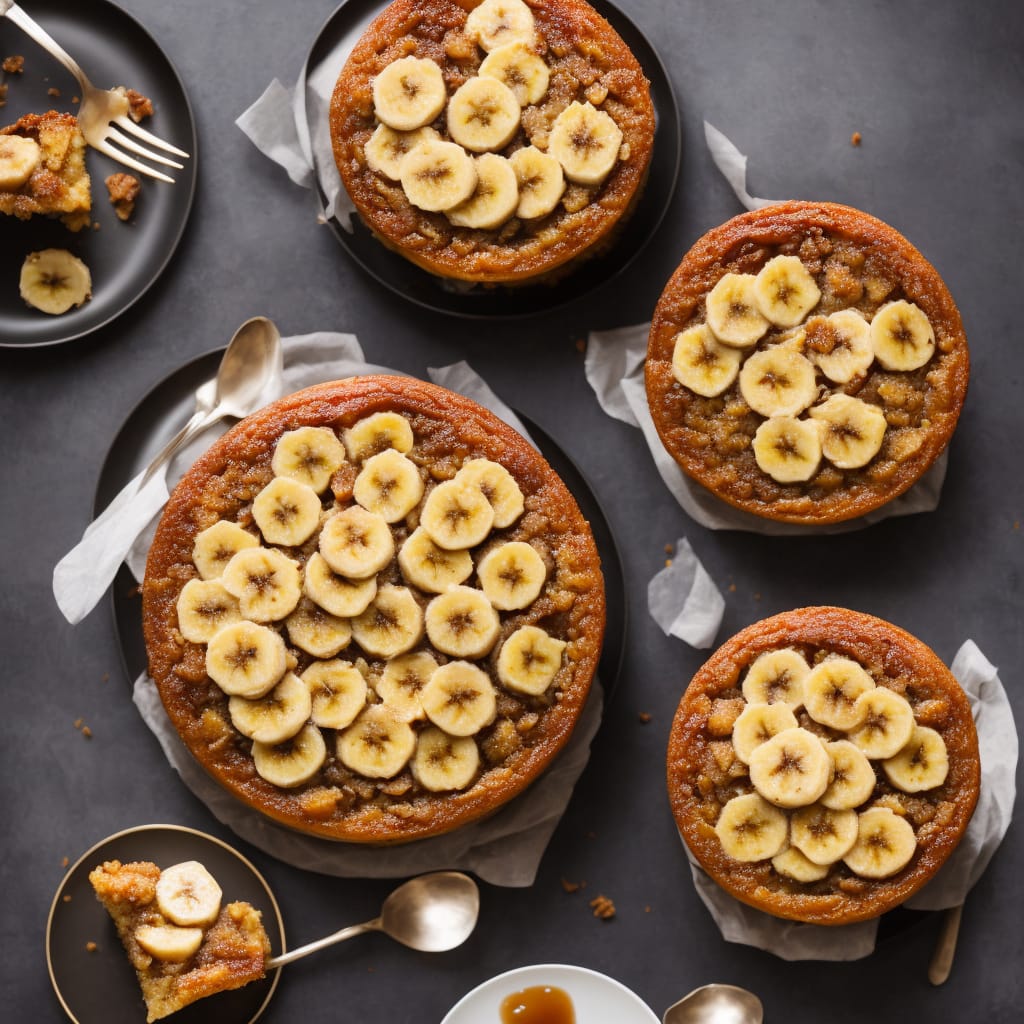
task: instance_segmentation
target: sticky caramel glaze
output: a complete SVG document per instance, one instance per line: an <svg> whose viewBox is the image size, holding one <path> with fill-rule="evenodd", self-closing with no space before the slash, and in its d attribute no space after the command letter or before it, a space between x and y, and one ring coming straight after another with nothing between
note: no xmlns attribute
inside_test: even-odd
<svg viewBox="0 0 1024 1024"><path fill-rule="evenodd" d="M605 599L599 559L590 530L569 491L543 458L519 434L481 406L450 391L410 378L370 376L323 384L282 399L240 422L209 449L183 478L169 500L149 554L143 589L143 623L150 669L171 720L196 759L236 797L286 826L334 839L371 843L400 842L439 834L488 814L525 789L549 764L568 739L585 702L600 654L605 620ZM525 497L526 511L508 532L508 540L542 536L555 559L543 592L526 614L569 643L564 664L548 693L535 699L499 689L498 717L489 738L481 733L483 773L466 791L434 794L419 788L406 768L400 779L409 786L405 794L395 794L396 780L354 779L334 756L333 732L325 733L330 756L313 780L292 790L275 787L255 773L249 743L230 723L226 697L205 673L205 646L184 641L177 629L176 600L183 586L196 572L191 560L194 536L220 518L248 517L252 499L272 477L271 460L280 434L303 425L329 426L339 431L380 410L407 413L417 441L410 457L429 466L435 480L452 476L466 458L485 457L501 463L516 479ZM497 649L478 663L494 679ZM530 730L516 728L527 714L537 720ZM501 723L509 741L504 748L495 733ZM285 639L299 663L307 657ZM513 626L513 618L503 621L503 638Z"/></svg>
<svg viewBox="0 0 1024 1024"><path fill-rule="evenodd" d="M654 311L646 364L646 388L652 416L663 444L684 471L729 504L768 519L805 524L833 523L863 515L902 494L922 476L949 443L965 399L969 372L968 348L958 309L938 273L905 238L888 225L858 210L830 203L786 202L738 216L707 233L689 251L669 281ZM889 425L881 452L863 468L841 471L825 460L808 483L779 484L758 468L749 442L763 419L745 406L736 381L721 397L701 398L676 381L671 370L676 334L704 320L705 296L727 272L756 274L769 259L781 253L798 255L817 281L823 296L814 313L854 307L869 317L884 303L902 297L920 306L936 331L936 351L924 368L908 373L886 372L875 362L862 384L836 385L818 377L828 391L851 393L884 409Z"/></svg>
<svg viewBox="0 0 1024 1024"><path fill-rule="evenodd" d="M824 925L846 924L875 917L905 901L935 874L959 842L973 812L978 796L980 772L977 736L967 695L933 650L897 626L869 615L834 607L808 607L756 622L727 641L698 671L684 693L672 725L668 749L667 778L670 803L681 834L701 866L728 892L743 902L775 916ZM889 879L873 880L855 877L840 861L821 882L803 884L780 876L768 860L744 864L727 856L713 828L722 806L730 796L752 791L747 774L728 780L713 778L711 743L716 739L707 730L714 699L737 697L745 670L762 652L793 646L812 659L817 652L833 653L857 660L878 683L905 695L918 721L941 733L950 759L947 780L935 790L904 796L909 818L924 812L917 802L926 801L934 807L935 817L916 829L917 850L907 866ZM896 792L879 772L875 792L867 803Z"/></svg>
<svg viewBox="0 0 1024 1024"><path fill-rule="evenodd" d="M501 1003L501 1024L575 1024L576 1018L574 1007L570 996L563 990L554 986L533 986L507 996Z"/></svg>
<svg viewBox="0 0 1024 1024"><path fill-rule="evenodd" d="M619 161L602 185L587 189L589 202L573 213L560 204L546 217L521 221L514 218L494 231L454 227L443 214L422 211L409 204L400 185L375 173L367 165L363 149L375 127L371 80L389 63L408 54L435 60L443 70L449 96L469 78L475 75L486 54L463 34L467 13L477 4L450 0L396 0L379 15L360 39L341 72L330 105L330 125L334 155L343 183L364 221L383 243L433 274L469 281L512 284L546 277L587 252L590 256L605 249L640 197L652 154L655 122L648 81L630 49L609 24L583 0L552 0L543 4L531 2L537 28L549 47L544 55L551 72L548 94L537 104L524 108L523 121L539 129L575 99L585 103L588 86L598 81L609 90L602 106L621 128L629 156ZM500 153L506 156L531 142L522 125L513 140ZM444 112L432 125L444 134Z"/></svg>

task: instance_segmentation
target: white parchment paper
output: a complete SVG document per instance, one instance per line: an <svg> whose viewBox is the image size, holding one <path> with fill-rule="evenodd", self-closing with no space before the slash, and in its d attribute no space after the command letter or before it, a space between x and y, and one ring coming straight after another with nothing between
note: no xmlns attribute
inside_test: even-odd
<svg viewBox="0 0 1024 1024"><path fill-rule="evenodd" d="M648 587L648 611L665 634L681 639L693 647L703 649L712 646L723 617L725 605L724 599L685 537L677 539L671 562L650 580Z"/></svg>

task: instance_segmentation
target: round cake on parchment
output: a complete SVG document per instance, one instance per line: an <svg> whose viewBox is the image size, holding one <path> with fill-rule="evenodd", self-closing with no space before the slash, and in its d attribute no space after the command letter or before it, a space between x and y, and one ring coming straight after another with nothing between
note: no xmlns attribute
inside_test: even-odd
<svg viewBox="0 0 1024 1024"><path fill-rule="evenodd" d="M929 647L898 627L869 615L835 607L809 607L755 622L724 644L695 675L682 697L671 728L667 766L668 793L679 831L699 865L721 886L740 901L776 916L815 924L838 925L872 918L904 902L934 875L958 844L975 808L980 782L978 742L968 698L953 675Z"/></svg>
<svg viewBox="0 0 1024 1024"><path fill-rule="evenodd" d="M656 122L647 79L627 44L585 0L395 0L370 24L342 68L330 105L330 128L335 160L344 186L363 220L383 243L433 274L472 282L508 284L549 280L584 258L603 252L638 201L650 162Z"/></svg>
<svg viewBox="0 0 1024 1024"><path fill-rule="evenodd" d="M143 620L150 670L170 719L197 760L236 797L284 825L328 838L367 843L401 842L443 833L494 812L539 776L567 742L589 693L603 639L605 604L599 557L588 525L562 481L527 440L483 407L452 392L410 377L368 376L314 386L276 402L235 425L198 460L172 493L150 549L143 589Z"/></svg>
<svg viewBox="0 0 1024 1024"><path fill-rule="evenodd" d="M729 504L762 517L790 523L828 524L860 516L890 501L911 487L944 451L953 434L968 387L969 356L959 312L939 274L901 234L865 212L831 203L792 201L745 213L708 232L693 246L667 284L653 315L646 367L646 387L652 417L665 447L686 473Z"/></svg>

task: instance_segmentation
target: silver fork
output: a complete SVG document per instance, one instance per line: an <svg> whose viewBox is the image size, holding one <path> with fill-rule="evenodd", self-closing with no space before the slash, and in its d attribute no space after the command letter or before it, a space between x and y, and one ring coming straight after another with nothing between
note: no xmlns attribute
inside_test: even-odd
<svg viewBox="0 0 1024 1024"><path fill-rule="evenodd" d="M40 26L12 0L0 0L0 15L5 15L62 64L77 80L81 94L78 122L87 143L100 152L138 172L168 183L174 183L174 178L150 167L119 149L113 143L152 162L181 170L183 165L140 144L137 139L155 148L182 158L189 158L188 154L135 124L128 115L129 103L126 94L117 90L104 90L94 87L76 61Z"/></svg>

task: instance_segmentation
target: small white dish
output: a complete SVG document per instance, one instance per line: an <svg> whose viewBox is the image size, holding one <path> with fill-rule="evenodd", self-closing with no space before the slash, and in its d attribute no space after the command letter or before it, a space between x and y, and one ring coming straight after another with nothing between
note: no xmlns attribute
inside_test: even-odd
<svg viewBox="0 0 1024 1024"><path fill-rule="evenodd" d="M443 1019L442 1024L501 1024L500 1010L503 1000L509 995L534 986L553 986L565 991L573 1002L577 1024L659 1024L659 1019L641 999L622 984L599 972L571 965L549 964L518 968L488 980L464 996Z"/></svg>

